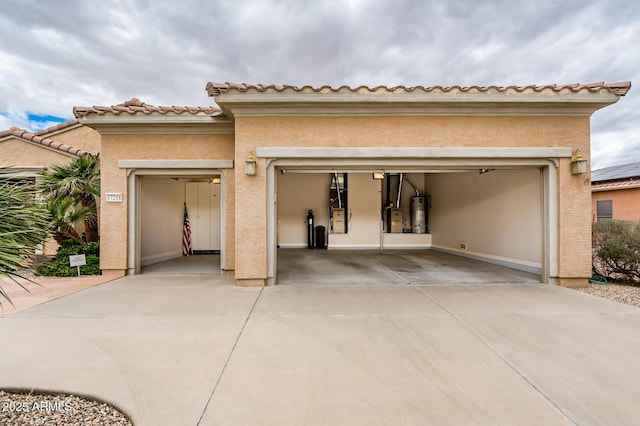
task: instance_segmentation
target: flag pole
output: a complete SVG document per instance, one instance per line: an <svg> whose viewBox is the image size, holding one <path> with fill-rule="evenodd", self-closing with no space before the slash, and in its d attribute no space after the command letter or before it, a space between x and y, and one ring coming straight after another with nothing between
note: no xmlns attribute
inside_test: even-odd
<svg viewBox="0 0 640 426"><path fill-rule="evenodd" d="M188 256L193 254L191 243L191 231L188 213L186 201L184 203L183 229L182 248L183 256Z"/></svg>

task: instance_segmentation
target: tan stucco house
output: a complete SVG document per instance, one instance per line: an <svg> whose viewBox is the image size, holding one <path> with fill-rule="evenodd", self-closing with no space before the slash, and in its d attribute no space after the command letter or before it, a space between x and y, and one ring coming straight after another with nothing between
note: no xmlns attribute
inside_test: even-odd
<svg viewBox="0 0 640 426"><path fill-rule="evenodd" d="M35 177L39 171L44 170L52 164L63 164L85 153L97 154L100 149L100 135L95 130L80 124L78 120L73 120L41 130L35 133L15 127L0 132L0 161L2 165L14 168L19 176Z"/></svg>
<svg viewBox="0 0 640 426"><path fill-rule="evenodd" d="M100 134L92 128L82 125L77 120L73 120L40 130L35 133L15 127L0 132L0 165L12 168L17 178L35 181L39 173L54 164L64 164L86 153L97 154L100 149ZM54 239L49 239L43 244L42 253L49 255L55 254L58 246Z"/></svg>
<svg viewBox="0 0 640 426"><path fill-rule="evenodd" d="M238 285L255 286L277 283L278 248L307 247L309 242L307 214L312 209L315 223L326 225L326 245L331 249L380 249L409 248L440 250L537 273L541 281L581 287L591 274L591 197L589 172L576 171L576 149L588 164L590 147L590 116L594 111L614 103L630 89L630 82L515 87L305 87L210 83L205 88L217 106L199 107L157 107L133 99L120 105L105 107L76 107L73 112L80 123L98 131L102 135L101 265L103 273L118 276L138 273L144 264L180 256L183 206L185 200L205 200L208 238L203 249L219 250L221 269L234 272Z"/></svg>
<svg viewBox="0 0 640 426"><path fill-rule="evenodd" d="M628 163L604 168L592 171L591 183L592 199L592 217L593 221L612 219L635 221L640 221L640 163Z"/></svg>

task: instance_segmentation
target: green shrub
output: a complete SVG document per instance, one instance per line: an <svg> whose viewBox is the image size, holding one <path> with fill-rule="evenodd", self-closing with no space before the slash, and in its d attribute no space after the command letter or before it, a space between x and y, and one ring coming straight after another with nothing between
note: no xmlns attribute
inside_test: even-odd
<svg viewBox="0 0 640 426"><path fill-rule="evenodd" d="M53 260L47 264L39 265L36 270L37 274L44 276L68 277L77 276L77 267L69 267L69 256L79 254L85 254L86 258L86 265L80 267L81 275L100 275L99 254L99 242L93 242L82 245L72 240L66 240L59 248Z"/></svg>
<svg viewBox="0 0 640 426"><path fill-rule="evenodd" d="M72 240L65 240L62 245L58 249L55 258L58 259L66 259L68 262L68 257L71 255L81 254L90 255L99 255L99 242L95 242L87 243L82 245Z"/></svg>
<svg viewBox="0 0 640 426"><path fill-rule="evenodd" d="M594 223L592 235L593 243L593 271L597 274L616 281L640 282L640 222L616 220L605 220Z"/></svg>

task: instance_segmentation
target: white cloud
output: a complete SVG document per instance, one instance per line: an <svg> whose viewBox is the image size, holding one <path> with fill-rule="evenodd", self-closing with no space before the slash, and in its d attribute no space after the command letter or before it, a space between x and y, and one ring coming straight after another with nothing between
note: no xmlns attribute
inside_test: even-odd
<svg viewBox="0 0 640 426"><path fill-rule="evenodd" d="M174 0L89 2L81 0L42 1L4 0L0 3L0 40L12 40L0 46L0 113L12 109L71 118L73 105L110 105L136 97L153 104L204 105L212 104L205 91L206 81L222 81L324 85L485 85L535 84L640 80L640 55L634 47L640 45L640 3L621 0L598 2L540 0L536 2L496 0L479 2L470 0L451 2L415 0L250 0L242 2L199 0ZM634 87L626 98L592 117L594 162L606 162L624 147L636 143L640 106L640 95Z"/></svg>
<svg viewBox="0 0 640 426"><path fill-rule="evenodd" d="M30 125L28 115L26 111L21 108L18 108L11 105L8 105L5 112L4 110L0 116L0 130L6 130L12 127L18 127L24 129L28 129Z"/></svg>

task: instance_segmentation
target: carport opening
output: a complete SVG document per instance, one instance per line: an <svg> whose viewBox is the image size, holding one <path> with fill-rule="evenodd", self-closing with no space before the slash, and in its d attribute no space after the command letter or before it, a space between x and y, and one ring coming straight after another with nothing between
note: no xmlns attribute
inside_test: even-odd
<svg viewBox="0 0 640 426"><path fill-rule="evenodd" d="M456 278L460 282L541 282L543 247L543 208L544 202L542 170L536 167L526 168L428 170L348 170L280 169L276 171L277 199L277 283L332 281L336 283L354 281L348 277L363 271L374 271L386 261L389 273L402 276L405 271L412 271L405 278L410 282L447 282L463 269L467 273ZM369 277L374 282L389 280L388 274L378 273ZM488 273L486 263L501 268ZM342 278L331 271L343 270ZM329 275L327 280L319 278L319 274ZM374 251L385 252L387 258Z"/></svg>
<svg viewBox="0 0 640 426"><path fill-rule="evenodd" d="M205 176L174 177L166 176L141 176L138 199L139 207L139 269L142 274L209 274L220 273L221 234L222 230L220 190L221 178L217 175Z"/></svg>

